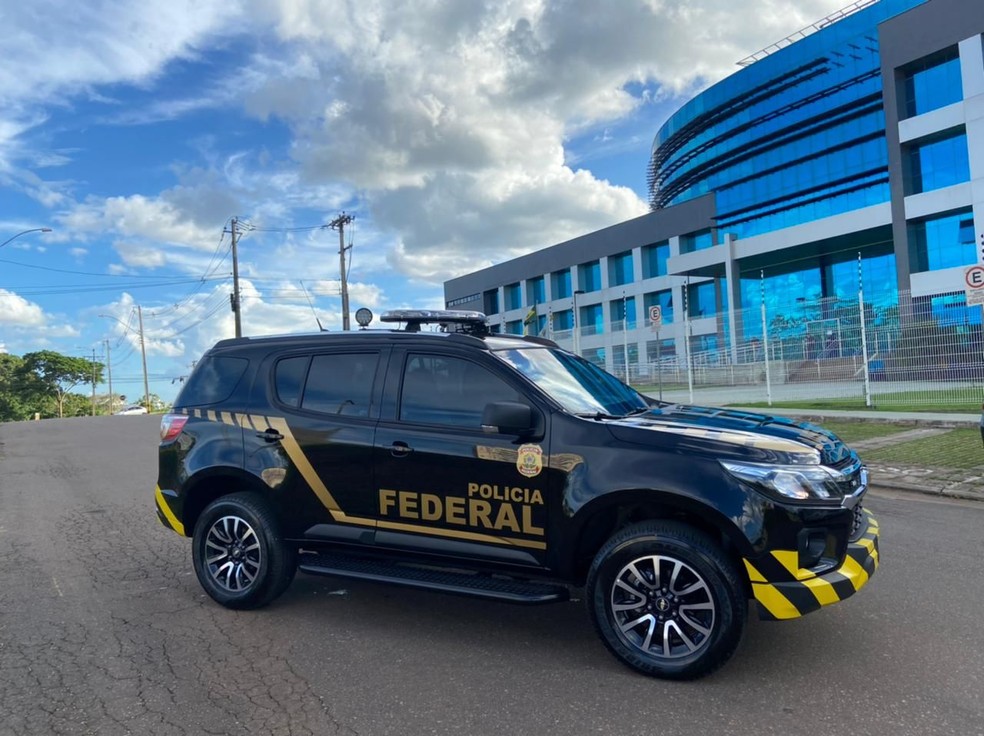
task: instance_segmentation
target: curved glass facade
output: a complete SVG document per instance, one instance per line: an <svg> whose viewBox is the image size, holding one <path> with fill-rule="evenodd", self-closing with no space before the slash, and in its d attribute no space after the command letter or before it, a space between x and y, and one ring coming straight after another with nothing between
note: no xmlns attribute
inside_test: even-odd
<svg viewBox="0 0 984 736"><path fill-rule="evenodd" d="M890 200L888 161L881 84L877 24L925 0L882 0L732 75L691 100L665 123L655 138L649 172L651 209L657 210L713 192L716 196L717 228L744 238Z"/></svg>

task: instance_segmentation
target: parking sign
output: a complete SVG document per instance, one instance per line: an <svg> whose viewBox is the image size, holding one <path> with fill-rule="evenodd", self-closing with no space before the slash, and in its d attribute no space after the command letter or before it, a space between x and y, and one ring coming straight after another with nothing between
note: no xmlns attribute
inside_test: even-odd
<svg viewBox="0 0 984 736"><path fill-rule="evenodd" d="M662 311L661 306L657 305L649 307L649 318L653 328L657 329L661 327L662 323Z"/></svg>
<svg viewBox="0 0 984 736"><path fill-rule="evenodd" d="M965 288L966 302L967 306L984 304L984 266L976 265L965 268Z"/></svg>

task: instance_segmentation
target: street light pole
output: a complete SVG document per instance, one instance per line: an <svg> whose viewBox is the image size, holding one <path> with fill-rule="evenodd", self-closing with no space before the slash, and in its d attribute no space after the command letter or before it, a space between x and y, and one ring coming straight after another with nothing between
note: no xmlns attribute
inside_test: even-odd
<svg viewBox="0 0 984 736"><path fill-rule="evenodd" d="M12 236L0 244L0 249L15 239L23 235L34 232L40 232L44 233L51 232L53 229L46 227L39 228L34 228L22 231Z"/></svg>

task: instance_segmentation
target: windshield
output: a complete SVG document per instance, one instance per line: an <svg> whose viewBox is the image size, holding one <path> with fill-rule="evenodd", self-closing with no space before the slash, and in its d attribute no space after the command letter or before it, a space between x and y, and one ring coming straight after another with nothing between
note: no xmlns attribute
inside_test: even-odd
<svg viewBox="0 0 984 736"><path fill-rule="evenodd" d="M622 383L612 375L583 359L559 350L543 348L518 348L495 351L496 355L522 373L572 414L600 414L619 416L648 409L650 405L638 392Z"/></svg>

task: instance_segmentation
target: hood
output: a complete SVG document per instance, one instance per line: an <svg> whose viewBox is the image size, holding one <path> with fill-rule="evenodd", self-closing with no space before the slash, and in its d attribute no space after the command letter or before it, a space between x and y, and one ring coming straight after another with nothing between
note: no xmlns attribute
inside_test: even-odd
<svg viewBox="0 0 984 736"><path fill-rule="evenodd" d="M609 421L607 425L616 437L625 441L663 444L662 440L689 451L743 459L749 461L788 464L803 464L810 457L819 457L821 464L835 467L855 458L854 453L831 432L815 425L787 418L711 407L667 405L640 415Z"/></svg>

